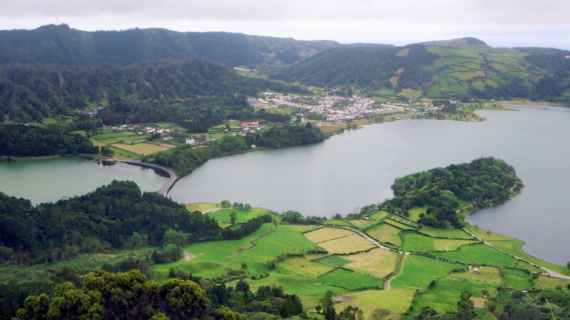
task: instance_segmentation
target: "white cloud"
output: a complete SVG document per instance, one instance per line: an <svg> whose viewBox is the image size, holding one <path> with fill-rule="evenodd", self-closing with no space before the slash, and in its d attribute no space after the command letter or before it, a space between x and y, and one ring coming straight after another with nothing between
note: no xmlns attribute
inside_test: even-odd
<svg viewBox="0 0 570 320"><path fill-rule="evenodd" d="M368 42L400 44L468 36L478 37L494 46L538 46L569 47L570 21L566 16L570 9L570 2L563 0L524 1L518 0L437 0L433 1L417 0L354 0L350 1L342 0L309 1L305 0L275 0L271 1L249 0L242 1L232 0L161 0L99 0L68 1L64 0L19 0L4 4L0 14L0 29L31 28L50 23L62 22L80 30L99 30L158 27L181 31L223 31L303 39L329 39L344 42Z"/></svg>

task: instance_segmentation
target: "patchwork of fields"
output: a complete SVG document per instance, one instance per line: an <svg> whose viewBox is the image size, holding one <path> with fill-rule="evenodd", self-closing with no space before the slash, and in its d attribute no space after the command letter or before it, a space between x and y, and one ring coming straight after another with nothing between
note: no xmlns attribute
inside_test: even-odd
<svg viewBox="0 0 570 320"><path fill-rule="evenodd" d="M394 217L382 211L371 215L369 220L339 221L345 222L353 228L361 230L382 244L389 244L389 248L379 248L358 233L343 226L336 227L332 226L313 227L278 223L263 225L261 229L241 240L198 243L185 249L191 260L156 266L156 280L164 281L170 268L191 272L194 276L218 277L230 271L240 269L243 262L247 264L248 283L253 290L261 286L274 285L282 286L287 293L295 293L302 298L304 309L313 317L321 296L330 289L338 302L336 306L337 312L350 305L358 307L368 316L376 307L388 309L391 317L412 318L420 312L422 307L428 305L441 313L457 310L456 301L463 290L470 290L477 313L482 316L488 315L485 307L488 297L498 295L497 287L520 290L533 288L554 288L565 281L543 276L531 276L531 272L541 271L535 267L480 242L463 230L452 229L417 228L413 222L403 217ZM239 224L255 217L260 213L226 209L208 213L219 221L225 221L231 212L236 211ZM269 270L266 263L271 260L277 261L277 268ZM487 234L489 240L498 239L499 235ZM366 225L372 222L368 228L356 228Z"/></svg>

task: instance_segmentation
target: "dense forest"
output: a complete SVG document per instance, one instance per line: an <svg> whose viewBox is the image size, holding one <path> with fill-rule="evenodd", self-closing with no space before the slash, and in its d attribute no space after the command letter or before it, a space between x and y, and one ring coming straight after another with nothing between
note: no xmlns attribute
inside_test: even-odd
<svg viewBox="0 0 570 320"><path fill-rule="evenodd" d="M198 212L189 213L184 206L167 199L156 193L142 193L134 182L114 181L110 184L99 188L89 194L51 203L42 203L36 207L32 206L29 200L19 199L0 193L0 257L0 261L10 261L24 263L38 263L68 260L83 252L100 252L107 249L132 248L143 245L160 246L165 245L165 238L169 232L181 233L186 239L184 244L201 239L216 237L220 231L217 222Z"/></svg>
<svg viewBox="0 0 570 320"><path fill-rule="evenodd" d="M317 143L323 141L326 136L319 128L313 127L309 123L304 126L295 125L278 127L273 127L267 130L259 131L253 134L244 137L227 135L222 138L207 144L207 148L191 148L189 145L171 149L155 154L151 157L142 160L145 161L165 166L173 169L180 175L184 175L188 174L210 159L221 157L237 153L241 153L252 149L251 145L254 144L258 147L279 148Z"/></svg>
<svg viewBox="0 0 570 320"><path fill-rule="evenodd" d="M271 90L285 92L308 93L304 88L267 80L242 77L232 70L222 65L202 60L176 61L127 66L81 67L15 65L0 68L0 113L8 116L10 120L17 122L39 121L48 116L61 114L76 115L77 110L90 110L99 109L96 116L109 125L124 123L165 121L180 122L186 119L190 124L206 122L219 124L221 118L230 117L247 120L253 111L247 104L246 96L256 96L260 91ZM108 105L102 104L107 99Z"/></svg>
<svg viewBox="0 0 570 320"><path fill-rule="evenodd" d="M363 88L370 88L393 87L389 80L401 68L408 70L404 72L399 85L405 87L416 87L431 79L431 75L423 70L421 66L431 64L438 56L429 53L423 45L411 45L406 47L388 48L363 47L337 48L319 54L303 62L272 75L273 78L290 82L299 81L305 84L324 87L329 86L354 85ZM397 53L402 50L407 50L407 56L398 56Z"/></svg>
<svg viewBox="0 0 570 320"><path fill-rule="evenodd" d="M39 64L87 65L132 64L147 61L198 58L221 62L230 66L267 67L279 67L290 64L325 50L343 45L333 41L301 41L288 38L280 38L256 36L224 32L177 32L164 29L132 29L121 31L103 31L89 32L73 29L63 23L62 25L47 25L34 30L8 30L0 31L0 64L28 63Z"/></svg>
<svg viewBox="0 0 570 320"><path fill-rule="evenodd" d="M52 125L44 127L39 127L20 125L13 125L8 124L0 126L0 156L11 156L22 157L39 156L62 155L72 154L76 155L81 153L88 154L98 154L99 148L94 146L90 140L78 134L72 134L70 130L65 126L60 126Z"/></svg>
<svg viewBox="0 0 570 320"><path fill-rule="evenodd" d="M501 160L490 157L477 159L469 163L453 165L443 168L438 168L405 176L397 179L392 187L395 197L385 202L387 208L398 210L405 215L410 208L427 206L426 212L420 215L419 223L440 228L453 227L459 228L463 226L456 212L460 207L460 200L479 208L490 206L505 202L512 194L517 193L523 186L522 182L516 175L514 168Z"/></svg>

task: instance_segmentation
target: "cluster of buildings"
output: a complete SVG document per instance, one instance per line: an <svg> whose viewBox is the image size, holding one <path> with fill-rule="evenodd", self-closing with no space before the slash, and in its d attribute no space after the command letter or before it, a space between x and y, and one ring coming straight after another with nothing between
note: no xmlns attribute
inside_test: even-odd
<svg viewBox="0 0 570 320"><path fill-rule="evenodd" d="M130 131L136 131L138 135L142 135L146 133L152 134L157 133L161 135L161 139L165 141L172 140L174 138L170 135L171 129L156 128L151 126L142 127L142 125L130 125L122 124L124 125L110 127L111 130L116 131L121 131L125 130Z"/></svg>
<svg viewBox="0 0 570 320"><path fill-rule="evenodd" d="M311 113L313 112L318 113L323 115L327 121L334 121L351 120L356 118L365 113L380 112L373 108L375 102L373 99L356 96L351 97L329 96L324 97L315 104L306 104L298 101L305 99L313 99L313 97L291 95L289 96L282 96L269 98L271 102L277 105L284 105L288 107L306 110Z"/></svg>

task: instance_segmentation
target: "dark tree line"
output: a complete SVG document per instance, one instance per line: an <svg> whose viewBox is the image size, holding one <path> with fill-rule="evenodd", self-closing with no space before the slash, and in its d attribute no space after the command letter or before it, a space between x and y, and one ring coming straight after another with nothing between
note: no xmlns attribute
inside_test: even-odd
<svg viewBox="0 0 570 320"><path fill-rule="evenodd" d="M250 220L240 225L238 229L227 228L223 229L222 233L222 238L228 240L238 240L243 238L253 233L259 229L264 223L269 223L273 221L272 217L269 215L263 215Z"/></svg>
<svg viewBox="0 0 570 320"><path fill-rule="evenodd" d="M0 260L20 262L34 262L38 263L68 260L83 252L100 252L106 249L135 247L139 243L157 246L163 245L167 231L173 230L188 234L189 241L218 236L219 228L216 221L198 212L189 213L184 206L167 199L156 193L142 193L134 182L122 181L113 181L111 184L98 188L93 192L77 197L52 203L43 203L35 207L31 205L30 200L19 199L0 193Z"/></svg>
<svg viewBox="0 0 570 320"><path fill-rule="evenodd" d="M250 150L252 143L259 147L279 148L309 144L321 142L326 138L320 129L307 126L283 126L281 127L273 127L268 130L257 132L254 134L243 137L237 136L227 136L207 144L207 148L192 148L189 146L183 146L154 154L151 158L144 160L171 168L181 175L188 174L210 159L221 157Z"/></svg>
<svg viewBox="0 0 570 320"><path fill-rule="evenodd" d="M416 206L428 206L426 213L421 215L419 222L426 225L442 228L450 226L461 227L461 223L457 217L456 211L459 207L459 199L478 207L483 207L495 205L507 201L513 192L517 192L523 186L521 181L516 175L514 168L501 160L490 157L477 159L471 162L457 165L451 165L445 168L438 168L398 178L392 187L395 197L383 203L389 210L397 210L406 215L407 210Z"/></svg>
<svg viewBox="0 0 570 320"><path fill-rule="evenodd" d="M0 126L0 155L5 156L28 157L37 156L61 155L82 153L91 154L98 154L99 148L93 145L90 140L78 134L72 134L68 127L52 125L44 127L5 124Z"/></svg>

